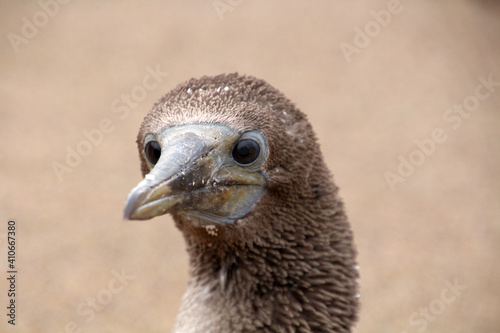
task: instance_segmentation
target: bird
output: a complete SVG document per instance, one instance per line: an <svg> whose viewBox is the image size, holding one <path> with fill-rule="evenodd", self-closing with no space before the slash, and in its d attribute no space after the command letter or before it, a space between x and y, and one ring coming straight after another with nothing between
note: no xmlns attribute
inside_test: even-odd
<svg viewBox="0 0 500 333"><path fill-rule="evenodd" d="M189 279L173 332L350 332L357 321L359 304L359 269L353 235L343 202L324 159L315 133L307 117L281 92L263 80L252 76L230 73L191 79L180 84L157 101L142 122L137 138L143 180L129 193L123 217L128 220L146 220L169 213L184 237L189 258Z"/></svg>

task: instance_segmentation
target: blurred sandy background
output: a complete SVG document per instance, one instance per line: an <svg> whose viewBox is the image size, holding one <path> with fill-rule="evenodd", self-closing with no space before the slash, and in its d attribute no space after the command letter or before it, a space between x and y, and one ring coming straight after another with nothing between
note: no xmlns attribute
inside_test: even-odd
<svg viewBox="0 0 500 333"><path fill-rule="evenodd" d="M215 1L195 1L72 1L56 6L53 1L23 1L0 1L0 221L0 287L0 332L170 332L187 282L187 259L183 239L168 216L144 222L123 222L122 213L127 193L141 180L135 140L142 119L161 95L188 78L236 71L263 78L282 91L310 117L347 206L359 253L362 278L362 307L356 332L500 332L500 192L500 85L500 7L496 1L402 1L384 28L376 22L373 14L388 9L390 0L328 1ZM7 221L12 218L18 222L18 287L16 327L7 324L6 237ZM397 175L401 157L419 162L412 174L391 189L384 176L388 171ZM67 149L88 149L78 166L57 176L53 169L54 162L65 164ZM357 29L372 29L369 43L350 55L348 62L339 46L355 46ZM455 105L474 102L476 88L485 96L467 117L446 113ZM436 128L441 129L441 140L428 156L418 152L417 140L427 142ZM83 132L98 128L106 118L110 128L95 145L88 146ZM149 71L161 71L154 89L151 80L145 90L143 82ZM490 89L480 88L480 77L497 82ZM115 275L127 275L121 283ZM132 96L128 105L121 98ZM460 285L451 290L448 283Z"/></svg>

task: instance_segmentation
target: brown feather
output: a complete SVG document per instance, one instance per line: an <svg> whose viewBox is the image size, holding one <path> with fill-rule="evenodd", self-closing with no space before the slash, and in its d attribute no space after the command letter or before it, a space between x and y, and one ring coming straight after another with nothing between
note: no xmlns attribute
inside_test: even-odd
<svg viewBox="0 0 500 333"><path fill-rule="evenodd" d="M338 191L325 164L314 133L305 115L280 92L262 80L236 74L229 74L190 80L178 86L158 101L144 120L138 136L138 144L141 151L145 134L157 132L167 126L191 123L222 123L240 131L257 129L263 134L269 147L269 156L262 166L269 179L267 190L247 216L231 224L216 226L217 235L208 234L205 228L194 225L182 215L174 215L176 225L184 234L190 259L190 281L178 318L177 329L182 332L198 326L200 332L349 332L356 320L358 308L356 254L350 229ZM141 156L143 176L150 171L142 153Z"/></svg>

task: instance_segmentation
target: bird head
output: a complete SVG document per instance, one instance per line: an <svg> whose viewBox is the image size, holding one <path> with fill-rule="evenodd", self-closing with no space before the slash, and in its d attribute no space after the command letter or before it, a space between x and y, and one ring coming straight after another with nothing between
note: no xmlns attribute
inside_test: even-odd
<svg viewBox="0 0 500 333"><path fill-rule="evenodd" d="M185 218L198 226L215 225L229 225L256 212L258 206L275 204L288 193L310 192L309 176L317 151L314 135L304 115L281 93L263 81L252 77L230 74L191 80L180 85L160 99L143 121L137 140L144 179L129 193L125 210L125 219L144 220L168 213ZM262 200L263 196L272 200Z"/></svg>

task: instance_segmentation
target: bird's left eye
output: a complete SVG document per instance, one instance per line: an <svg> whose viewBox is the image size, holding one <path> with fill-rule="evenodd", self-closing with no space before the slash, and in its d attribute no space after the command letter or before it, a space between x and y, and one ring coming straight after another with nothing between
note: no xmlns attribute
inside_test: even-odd
<svg viewBox="0 0 500 333"><path fill-rule="evenodd" d="M158 161L161 155L161 148L158 142L156 141L150 141L146 144L145 149L145 154L147 158L152 165L155 165Z"/></svg>
<svg viewBox="0 0 500 333"><path fill-rule="evenodd" d="M260 148L259 144L255 141L250 139L243 139L236 143L233 149L232 154L233 157L236 162L242 165L246 165L250 164L256 160L259 156L260 152Z"/></svg>

